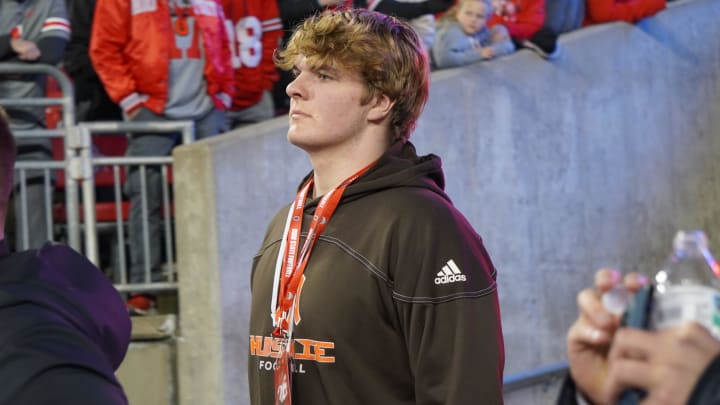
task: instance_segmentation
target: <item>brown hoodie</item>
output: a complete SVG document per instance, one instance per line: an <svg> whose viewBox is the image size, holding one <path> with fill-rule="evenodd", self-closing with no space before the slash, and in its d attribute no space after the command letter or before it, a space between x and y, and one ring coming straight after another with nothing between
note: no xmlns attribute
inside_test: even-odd
<svg viewBox="0 0 720 405"><path fill-rule="evenodd" d="M312 251L298 298L299 315L294 330L294 366L292 394L294 404L502 404L502 379L504 363L504 350L496 286L496 272L480 238L443 192L444 181L440 159L433 155L418 157L412 144L395 145L369 171L348 187L338 207ZM281 210L270 225L264 241L253 262L249 357L248 368L251 402L255 405L274 404L274 365L278 355L278 342L271 337L272 325L270 309L274 271L288 207ZM303 224L305 232L318 202L317 198L307 203Z"/></svg>

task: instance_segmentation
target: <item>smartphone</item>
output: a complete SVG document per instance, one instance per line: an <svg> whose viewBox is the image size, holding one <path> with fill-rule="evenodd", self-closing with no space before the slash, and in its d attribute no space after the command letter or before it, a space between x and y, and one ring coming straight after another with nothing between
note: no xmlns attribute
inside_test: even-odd
<svg viewBox="0 0 720 405"><path fill-rule="evenodd" d="M647 330L649 329L653 298L654 286L649 284L645 286L636 293L621 321L622 326L631 327ZM630 389L621 394L619 401L617 405L637 405L647 395L644 391L637 389Z"/></svg>

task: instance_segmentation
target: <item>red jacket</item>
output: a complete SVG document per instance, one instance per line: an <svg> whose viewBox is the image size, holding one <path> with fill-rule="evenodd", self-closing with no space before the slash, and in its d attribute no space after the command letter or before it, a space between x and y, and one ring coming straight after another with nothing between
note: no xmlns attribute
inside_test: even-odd
<svg viewBox="0 0 720 405"><path fill-rule="evenodd" d="M495 25L504 25L508 30L512 38L520 39L527 39L533 36L543 25L545 21L545 0L507 0L505 1L515 8L514 14L503 9L496 9L488 21L487 25L491 27Z"/></svg>
<svg viewBox="0 0 720 405"><path fill-rule="evenodd" d="M283 34L283 28L276 1L260 0L223 0L223 6L225 11L227 27L229 33L232 58L232 64L235 74L236 89L231 109L235 110L247 108L258 103L264 91L272 89L274 82L278 80L279 76L273 61L273 53L278 46Z"/></svg>
<svg viewBox="0 0 720 405"><path fill-rule="evenodd" d="M128 113L143 105L158 115L163 113L167 99L170 55L174 48L175 40L171 25L170 9L166 0L97 0L90 46L90 55L93 66L101 79L110 97ZM220 0L192 0L192 6L197 26L201 33L206 63L204 73L207 83L207 90L217 108L222 110L229 106L234 89L234 79L223 12Z"/></svg>
<svg viewBox="0 0 720 405"><path fill-rule="evenodd" d="M666 7L666 0L586 0L586 17L585 24L601 23L615 21L624 21L630 23L634 23L646 17L652 16Z"/></svg>

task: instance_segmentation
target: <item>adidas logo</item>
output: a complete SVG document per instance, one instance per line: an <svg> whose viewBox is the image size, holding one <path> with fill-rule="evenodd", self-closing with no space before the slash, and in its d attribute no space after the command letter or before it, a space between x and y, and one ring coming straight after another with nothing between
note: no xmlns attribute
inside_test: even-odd
<svg viewBox="0 0 720 405"><path fill-rule="evenodd" d="M453 260L451 258L446 265L442 267L442 271L438 272L436 277L434 281L436 285L444 284L448 284L458 282L466 282L466 277L460 270Z"/></svg>

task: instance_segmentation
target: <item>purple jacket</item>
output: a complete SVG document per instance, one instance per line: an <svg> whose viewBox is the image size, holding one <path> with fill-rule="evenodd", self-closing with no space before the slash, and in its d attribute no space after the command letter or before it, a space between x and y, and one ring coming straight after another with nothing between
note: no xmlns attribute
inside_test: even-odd
<svg viewBox="0 0 720 405"><path fill-rule="evenodd" d="M4 386L0 392L0 404L72 404L76 405L127 404L127 400L114 374L126 354L130 339L131 324L123 301L106 276L83 256L66 246L48 243L38 250L9 254L5 241L0 240L0 376Z"/></svg>

